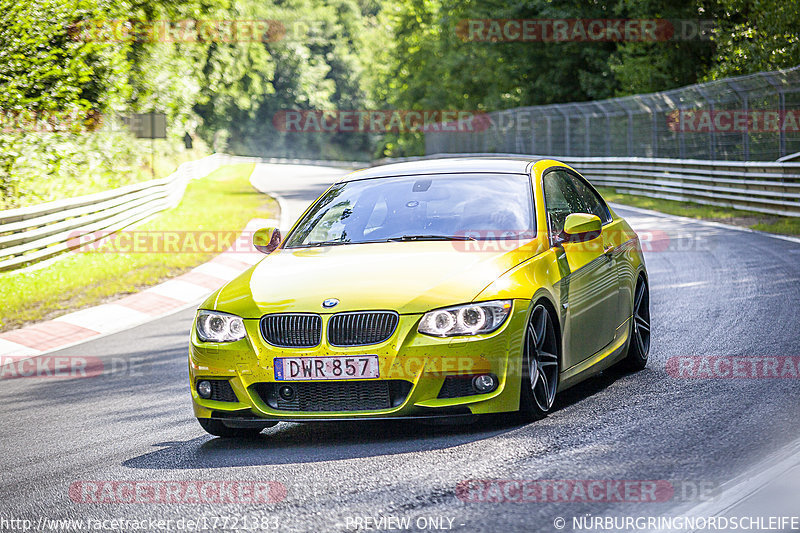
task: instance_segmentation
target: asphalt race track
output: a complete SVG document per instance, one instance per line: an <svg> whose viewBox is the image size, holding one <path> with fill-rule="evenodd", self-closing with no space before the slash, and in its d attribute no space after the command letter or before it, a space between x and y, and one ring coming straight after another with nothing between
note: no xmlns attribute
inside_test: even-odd
<svg viewBox="0 0 800 533"><path fill-rule="evenodd" d="M800 439L800 390L798 379L688 379L666 369L669 358L692 356L744 356L764 358L800 355L800 243L617 207L638 231L656 236L646 257L650 277L653 332L649 368L636 374L604 373L558 396L555 411L544 421L525 425L508 416L483 419L472 425L434 426L405 422L282 424L264 431L258 440L238 442L209 437L193 418L188 391L187 361L188 334L194 311L186 310L136 328L71 347L54 354L102 358L105 371L92 378L3 378L0 388L2 472L0 514L5 519L32 519L35 528L58 519L106 519L153 520L146 530L156 531L161 518L170 531L181 531L178 520L202 520L194 530L255 530L253 524L231 528L237 518L266 518L258 530L301 531L369 531L404 523L366 522L366 517L410 519L408 530L505 531L558 531L558 517L567 520L565 530L571 532L573 516L661 516L702 505L723 493L727 484ZM82 482L158 481L276 481L286 488L282 501L273 504L91 503L75 492ZM673 490L655 502L609 496L595 499L554 497L554 501L472 501L486 496L456 491L470 480L647 480L670 484ZM279 193L295 216L343 170L326 168L264 165L254 179L260 187ZM61 530L90 531L76 523ZM17 531L8 523L1 531Z"/></svg>

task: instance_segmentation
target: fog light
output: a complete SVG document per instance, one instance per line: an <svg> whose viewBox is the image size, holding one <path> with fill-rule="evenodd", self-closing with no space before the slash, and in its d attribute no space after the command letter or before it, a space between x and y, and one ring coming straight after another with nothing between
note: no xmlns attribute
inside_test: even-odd
<svg viewBox="0 0 800 533"><path fill-rule="evenodd" d="M289 386L282 386L279 390L279 394L281 398L288 401L293 399L295 394L293 388Z"/></svg>
<svg viewBox="0 0 800 533"><path fill-rule="evenodd" d="M494 375L490 374L480 375L474 377L472 381L472 385L475 390L480 393L487 393L493 391L497 386L497 381Z"/></svg>
<svg viewBox="0 0 800 533"><path fill-rule="evenodd" d="M211 398L212 392L212 386L210 381L203 381L197 382L197 391L200 397L207 399Z"/></svg>

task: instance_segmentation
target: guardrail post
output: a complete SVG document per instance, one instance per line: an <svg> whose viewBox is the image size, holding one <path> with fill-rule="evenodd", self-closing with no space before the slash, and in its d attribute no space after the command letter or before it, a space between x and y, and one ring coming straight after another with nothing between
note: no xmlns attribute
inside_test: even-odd
<svg viewBox="0 0 800 533"><path fill-rule="evenodd" d="M783 122L785 119L785 93L782 87L772 77L771 73L760 73L777 92L779 100L779 107L778 111L779 115L779 144L778 148L779 152L779 157L782 157L786 155L786 146L785 129L783 126Z"/></svg>
<svg viewBox="0 0 800 533"><path fill-rule="evenodd" d="M569 116L560 106L556 106L556 110L561 114L564 121L564 147L565 155L571 155L570 131Z"/></svg>
<svg viewBox="0 0 800 533"><path fill-rule="evenodd" d="M652 157L658 157L658 132L657 117L655 112L650 108L651 121L652 125Z"/></svg>
<svg viewBox="0 0 800 533"><path fill-rule="evenodd" d="M632 111L626 107L625 109L627 116L627 153L628 157L633 156L633 118Z"/></svg>
<svg viewBox="0 0 800 533"><path fill-rule="evenodd" d="M709 144L710 142L709 151L710 159L716 159L716 136L713 125L709 129ZM711 116L713 117L715 106L712 100L707 96L707 92L699 85L697 85L696 88L699 94L701 95L708 105Z"/></svg>
<svg viewBox="0 0 800 533"><path fill-rule="evenodd" d="M749 108L749 99L747 93L732 79L730 80L726 80L727 84L737 95L742 105L743 112L747 115ZM744 129L742 133L742 142L743 160L749 160L749 120L745 120Z"/></svg>
<svg viewBox="0 0 800 533"><path fill-rule="evenodd" d="M585 148L584 152L586 156L591 156L590 149L590 116L586 114L585 119Z"/></svg>
<svg viewBox="0 0 800 533"><path fill-rule="evenodd" d="M610 157L611 153L611 116L607 109L605 105L601 103L600 105L601 109L605 116L606 122L605 148L605 155Z"/></svg>
<svg viewBox="0 0 800 533"><path fill-rule="evenodd" d="M686 157L685 136L684 138L685 131L684 114L684 108L680 103L677 108L679 113L678 117L679 121L678 120L679 131L678 129L679 152L679 159L685 159Z"/></svg>

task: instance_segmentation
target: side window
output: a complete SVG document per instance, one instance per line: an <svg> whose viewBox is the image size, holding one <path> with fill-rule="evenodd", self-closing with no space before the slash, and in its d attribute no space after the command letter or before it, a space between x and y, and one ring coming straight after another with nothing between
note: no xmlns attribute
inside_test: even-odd
<svg viewBox="0 0 800 533"><path fill-rule="evenodd" d="M543 180L545 200L551 243L563 231L565 220L570 213L584 212L584 206L583 199L573 185L573 179L568 173L560 170L554 170L545 174Z"/></svg>
<svg viewBox="0 0 800 533"><path fill-rule="evenodd" d="M581 198L584 210L580 212L593 214L599 217L603 223L610 221L610 213L605 203L600 196L580 179L568 173L567 175L577 193Z"/></svg>

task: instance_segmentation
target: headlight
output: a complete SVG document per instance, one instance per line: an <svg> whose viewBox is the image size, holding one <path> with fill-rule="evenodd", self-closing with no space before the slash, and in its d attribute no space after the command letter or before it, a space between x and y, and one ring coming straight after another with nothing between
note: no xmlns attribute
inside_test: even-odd
<svg viewBox="0 0 800 533"><path fill-rule="evenodd" d="M501 326L510 313L512 305L511 300L500 300L498 301L484 302L463 305L431 311L423 316L418 328L419 332L428 335L443 337L481 334L493 332Z"/></svg>
<svg viewBox="0 0 800 533"><path fill-rule="evenodd" d="M243 321L240 317L226 313L204 310L199 310L196 322L196 331L201 341L206 342L230 342L239 340L244 338L246 334Z"/></svg>

